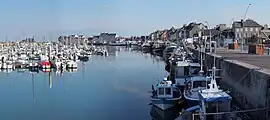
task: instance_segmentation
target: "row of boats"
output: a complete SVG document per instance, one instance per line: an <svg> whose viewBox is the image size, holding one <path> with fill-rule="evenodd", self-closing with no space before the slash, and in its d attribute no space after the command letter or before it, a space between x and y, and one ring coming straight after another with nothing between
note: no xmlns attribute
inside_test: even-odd
<svg viewBox="0 0 270 120"><path fill-rule="evenodd" d="M200 54L200 60L196 60L192 57L192 53L185 49L185 47L180 47L173 45L165 47L167 48L163 50L166 57L167 64L165 70L171 74L167 77L166 77L160 82L156 85L152 85L152 94L150 99L153 105L163 111L167 110L175 106L180 103L184 103L187 108L184 112L189 112L195 114L197 114L197 118L203 120L212 119L214 115L216 119L228 119L233 116L230 114L217 114L223 112L227 112L231 111L231 103L232 97L227 93L220 89L215 80L220 77L216 76L216 71L220 71L215 67L215 62L211 70L205 70L203 65L202 54Z"/></svg>
<svg viewBox="0 0 270 120"><path fill-rule="evenodd" d="M23 68L36 69L51 69L51 68L64 70L65 69L75 69L78 67L77 62L80 61L86 62L90 59L91 55L96 54L106 56L108 56L107 48L103 47L99 47L84 45L86 46L68 46L59 44L49 43L51 42L42 44L36 43L19 43L0 48L0 69L4 70L7 69Z"/></svg>

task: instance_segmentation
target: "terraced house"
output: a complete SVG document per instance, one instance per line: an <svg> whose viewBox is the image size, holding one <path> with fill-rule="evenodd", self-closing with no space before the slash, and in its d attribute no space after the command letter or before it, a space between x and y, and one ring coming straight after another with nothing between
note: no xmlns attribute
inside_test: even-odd
<svg viewBox="0 0 270 120"><path fill-rule="evenodd" d="M232 30L235 34L235 39L238 40L243 40L251 38L252 36L259 37L260 37L261 30L263 27L255 21L251 19L246 19L248 20L243 21L245 20L237 21L233 22L232 29Z"/></svg>
<svg viewBox="0 0 270 120"><path fill-rule="evenodd" d="M188 25L184 25L181 29L181 32L179 32L179 36L181 39L188 38L197 37L201 37L202 35L202 31L203 29L207 29L207 28L204 24L200 23L197 23L193 22Z"/></svg>

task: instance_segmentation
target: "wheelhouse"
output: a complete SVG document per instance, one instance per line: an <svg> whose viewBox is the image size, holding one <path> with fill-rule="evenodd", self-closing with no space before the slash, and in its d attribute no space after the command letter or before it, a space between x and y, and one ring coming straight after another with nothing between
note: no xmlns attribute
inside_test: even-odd
<svg viewBox="0 0 270 120"><path fill-rule="evenodd" d="M165 81L165 82L160 84L157 86L157 90L158 98L173 98L173 87L171 83L171 81Z"/></svg>
<svg viewBox="0 0 270 120"><path fill-rule="evenodd" d="M200 66L201 67L199 63L191 63L187 61L177 61L176 72L176 78L179 78L189 76L197 75L200 70Z"/></svg>
<svg viewBox="0 0 270 120"><path fill-rule="evenodd" d="M189 79L186 84L187 84L187 89L189 90L201 87L202 88L209 88L208 84L210 84L210 79L206 77L202 76L192 76L194 77L190 77L190 81Z"/></svg>

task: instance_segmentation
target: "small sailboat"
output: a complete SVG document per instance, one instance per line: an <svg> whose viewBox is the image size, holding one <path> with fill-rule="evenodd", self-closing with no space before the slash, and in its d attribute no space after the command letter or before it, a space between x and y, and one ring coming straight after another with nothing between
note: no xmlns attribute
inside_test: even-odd
<svg viewBox="0 0 270 120"><path fill-rule="evenodd" d="M69 60L66 62L66 68L69 69L77 69L77 63L75 61Z"/></svg>
<svg viewBox="0 0 270 120"><path fill-rule="evenodd" d="M3 63L2 64L2 69L13 69L14 67L13 66L13 62L11 61L7 61Z"/></svg>
<svg viewBox="0 0 270 120"><path fill-rule="evenodd" d="M61 69L62 70L66 68L66 65L63 61L63 60L57 57L54 57L53 62L52 63L54 68L57 69Z"/></svg>
<svg viewBox="0 0 270 120"><path fill-rule="evenodd" d="M156 53L163 53L163 51L166 47L164 42L162 41L158 41L154 43L153 46L153 52Z"/></svg>
<svg viewBox="0 0 270 120"><path fill-rule="evenodd" d="M79 60L85 62L87 62L89 59L89 55L88 55L85 53L81 53L78 57Z"/></svg>
<svg viewBox="0 0 270 120"><path fill-rule="evenodd" d="M182 97L182 94L180 90L170 81L163 81L158 84L157 83L156 90L153 85L152 88L152 94L151 98L152 104L156 106L162 110L165 110L170 108L176 105Z"/></svg>
<svg viewBox="0 0 270 120"><path fill-rule="evenodd" d="M150 50L151 46L150 42L151 44L151 41L147 41L145 42L141 45L142 49L146 51L149 50Z"/></svg>

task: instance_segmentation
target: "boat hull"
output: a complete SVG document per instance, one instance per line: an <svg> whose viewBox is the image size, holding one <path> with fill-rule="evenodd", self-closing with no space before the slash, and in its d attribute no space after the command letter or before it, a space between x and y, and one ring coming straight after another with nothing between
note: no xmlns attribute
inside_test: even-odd
<svg viewBox="0 0 270 120"><path fill-rule="evenodd" d="M189 107L195 106L199 104L199 98L193 98L188 96L185 90L184 89L184 94L183 95L185 99L186 102L186 106Z"/></svg>
<svg viewBox="0 0 270 120"><path fill-rule="evenodd" d="M160 108L157 107L153 105L151 108L150 115L154 118L152 119L159 120L174 120L179 117L179 106L176 106L166 110L165 111L160 109Z"/></svg>
<svg viewBox="0 0 270 120"><path fill-rule="evenodd" d="M68 64L66 67L66 69L77 69L77 65L75 64Z"/></svg>
<svg viewBox="0 0 270 120"><path fill-rule="evenodd" d="M109 43L110 46L127 46L129 44L123 43Z"/></svg>
<svg viewBox="0 0 270 120"><path fill-rule="evenodd" d="M85 62L89 61L89 57L87 56L79 56L79 60Z"/></svg>
<svg viewBox="0 0 270 120"><path fill-rule="evenodd" d="M43 65L42 64L41 69L50 69L52 67L49 65Z"/></svg>
<svg viewBox="0 0 270 120"><path fill-rule="evenodd" d="M175 106L181 98L177 99L154 99L152 98L151 100L153 105L154 105L162 110L166 110Z"/></svg>

